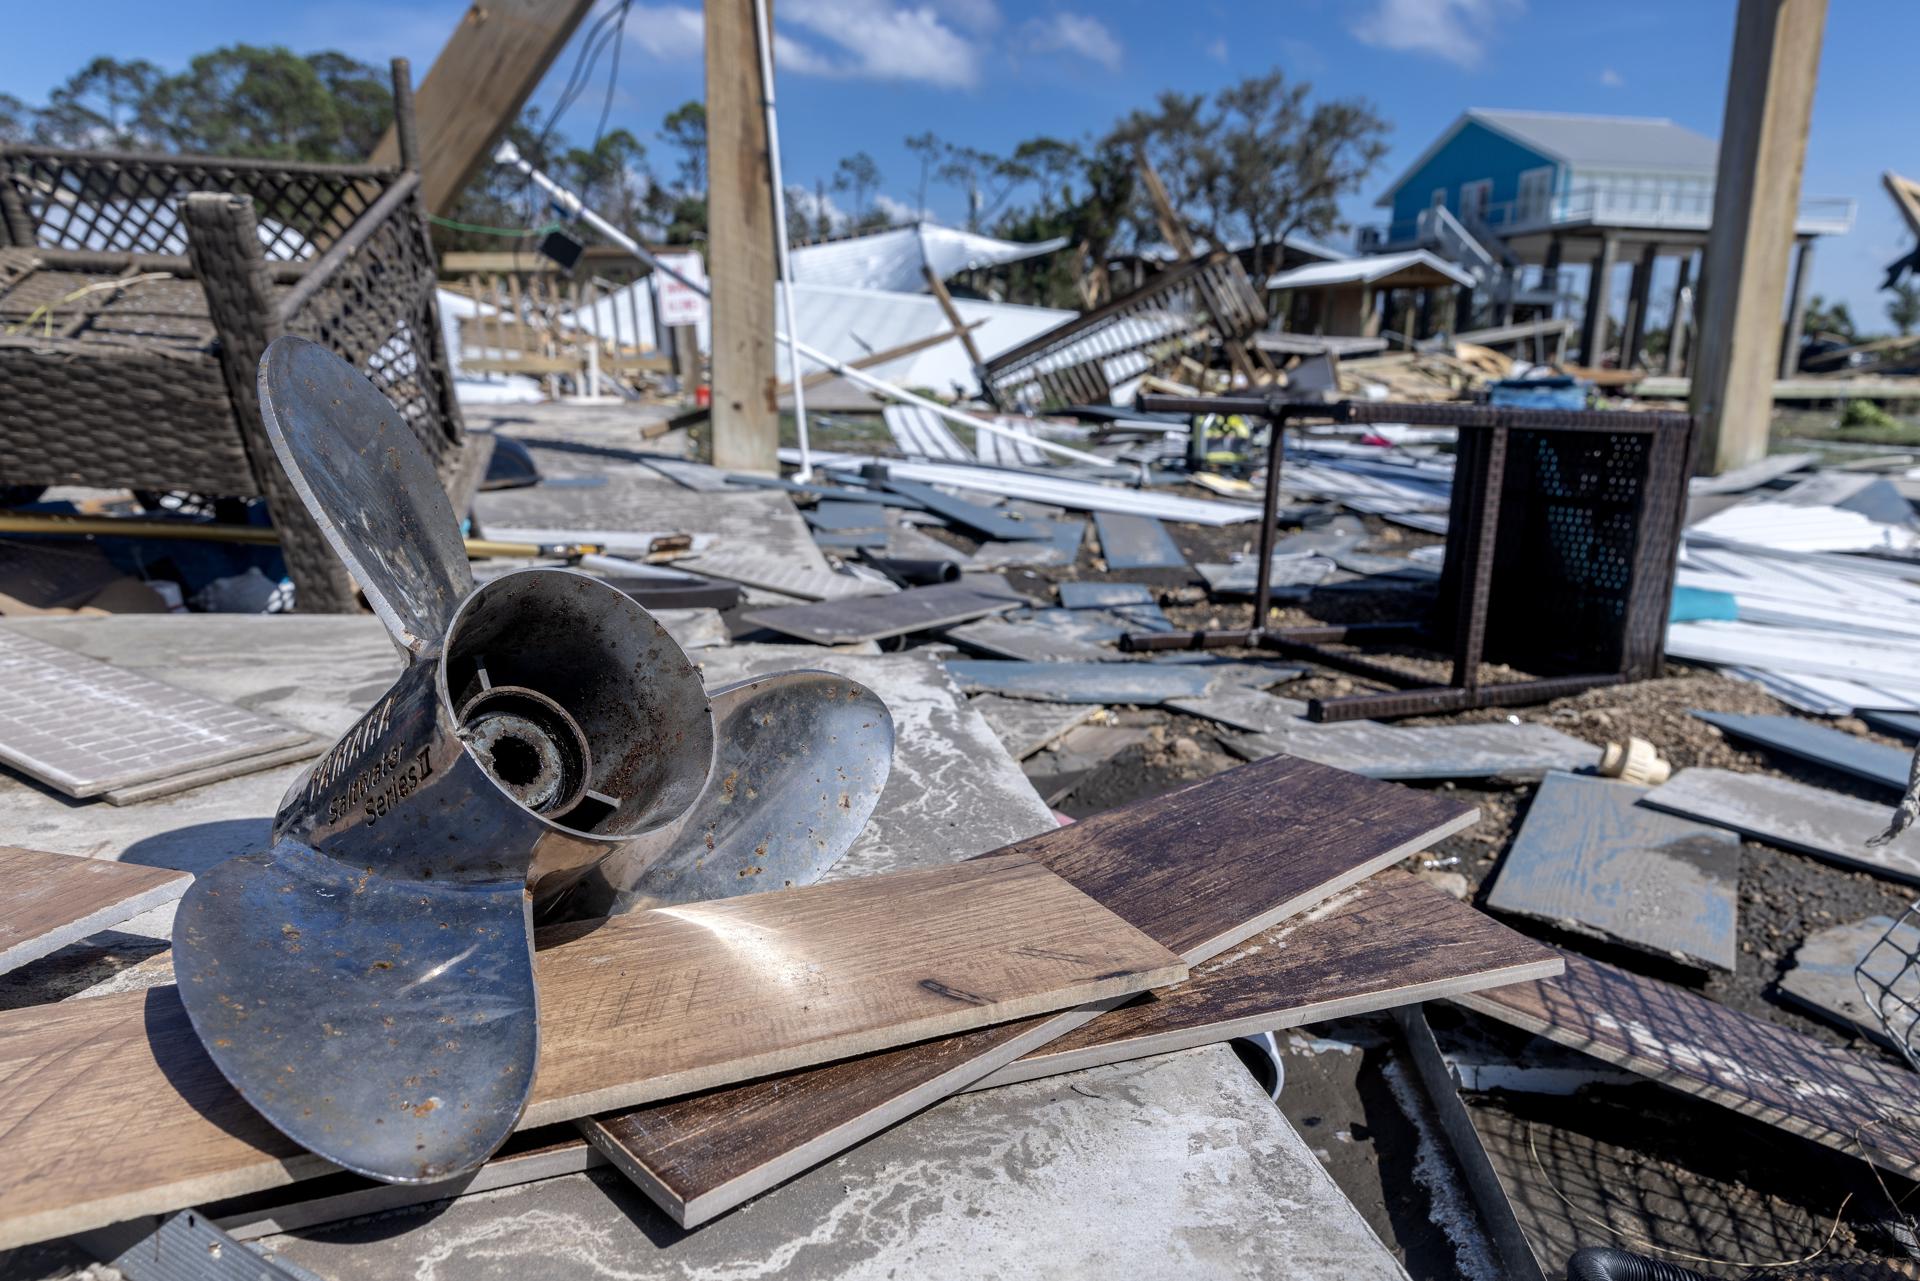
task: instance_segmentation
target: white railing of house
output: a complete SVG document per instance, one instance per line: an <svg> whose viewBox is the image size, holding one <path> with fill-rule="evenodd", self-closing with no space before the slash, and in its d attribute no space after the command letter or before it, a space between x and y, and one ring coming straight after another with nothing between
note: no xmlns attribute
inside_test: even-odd
<svg viewBox="0 0 1920 1281"><path fill-rule="evenodd" d="M1522 206L1516 202L1501 202L1480 211L1479 222L1502 235L1573 222L1601 222L1654 228L1703 229L1712 222L1713 187L1650 187L1642 183L1627 181L1614 183L1586 182L1547 201ZM1804 233L1843 234L1851 229L1857 212L1857 201L1847 197L1818 196L1801 199L1795 226ZM1432 210L1423 210L1418 217L1363 231L1363 241L1385 249L1429 242Z"/></svg>

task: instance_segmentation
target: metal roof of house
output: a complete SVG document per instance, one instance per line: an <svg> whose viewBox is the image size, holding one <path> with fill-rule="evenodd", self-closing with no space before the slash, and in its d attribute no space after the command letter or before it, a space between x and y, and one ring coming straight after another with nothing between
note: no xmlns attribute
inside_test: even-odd
<svg viewBox="0 0 1920 1281"><path fill-rule="evenodd" d="M1361 257L1340 261L1310 264L1275 274L1266 283L1269 289L1291 289L1375 283L1393 276L1424 268L1462 286L1473 285L1474 279L1468 272L1426 250L1414 250L1402 252Z"/></svg>
<svg viewBox="0 0 1920 1281"><path fill-rule="evenodd" d="M1717 142L1664 118L1589 115L1551 112L1474 108L1466 111L1432 141L1375 202L1379 205L1391 205L1393 194L1470 122L1478 123L1573 168L1645 170L1698 173L1712 177L1717 165Z"/></svg>

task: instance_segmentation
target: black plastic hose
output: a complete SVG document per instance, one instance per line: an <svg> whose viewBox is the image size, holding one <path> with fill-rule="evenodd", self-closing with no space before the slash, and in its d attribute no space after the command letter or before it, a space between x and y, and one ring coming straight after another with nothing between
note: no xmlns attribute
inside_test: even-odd
<svg viewBox="0 0 1920 1281"><path fill-rule="evenodd" d="M1712 1281L1701 1274L1684 1267L1610 1247L1588 1247L1575 1252L1569 1259L1566 1272L1567 1281Z"/></svg>

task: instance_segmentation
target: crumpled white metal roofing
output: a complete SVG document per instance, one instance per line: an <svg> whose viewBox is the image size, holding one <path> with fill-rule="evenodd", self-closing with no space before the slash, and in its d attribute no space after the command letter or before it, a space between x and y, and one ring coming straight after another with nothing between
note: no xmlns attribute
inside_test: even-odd
<svg viewBox="0 0 1920 1281"><path fill-rule="evenodd" d="M945 332L949 327L936 299L929 294L801 284L794 287L798 339L847 362ZM954 307L965 323L984 322L971 334L985 358L1015 347L1079 314L1071 311L955 298ZM956 339L868 369L872 375L906 387L930 389L941 394L977 395L980 386L963 345ZM657 347L650 277L609 295L572 320L579 327L623 345ZM779 377L790 380L784 345L776 348ZM701 350L710 350L710 331L704 323L696 329ZM628 290L639 291L633 307L627 300ZM640 332L634 331L636 310Z"/></svg>
<svg viewBox="0 0 1920 1281"><path fill-rule="evenodd" d="M819 285L910 293L924 290L923 267L931 266L943 280L964 271L1017 261L1052 252L1068 244L1065 237L1036 243L1011 242L942 226L920 223L845 239L794 248L791 253L795 281L802 285Z"/></svg>
<svg viewBox="0 0 1920 1281"><path fill-rule="evenodd" d="M1411 267L1425 266L1464 286L1472 285L1475 279L1463 269L1426 250L1411 251L1367 256L1338 261L1309 264L1275 274L1266 282L1269 289L1285 289L1373 283Z"/></svg>

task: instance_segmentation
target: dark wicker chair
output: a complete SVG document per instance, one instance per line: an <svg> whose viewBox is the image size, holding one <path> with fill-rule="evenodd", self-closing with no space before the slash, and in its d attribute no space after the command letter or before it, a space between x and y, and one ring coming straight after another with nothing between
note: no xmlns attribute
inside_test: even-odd
<svg viewBox="0 0 1920 1281"><path fill-rule="evenodd" d="M0 486L70 484L267 498L303 611L356 609L352 583L293 493L264 433L255 387L257 362L268 343L282 334L300 334L337 350L364 371L406 415L461 511L485 463L489 438L467 436L452 389L436 297L436 272L419 185L409 76L403 59L393 69L403 167L301 164L206 157L87 152L20 146L0 148Z"/></svg>

